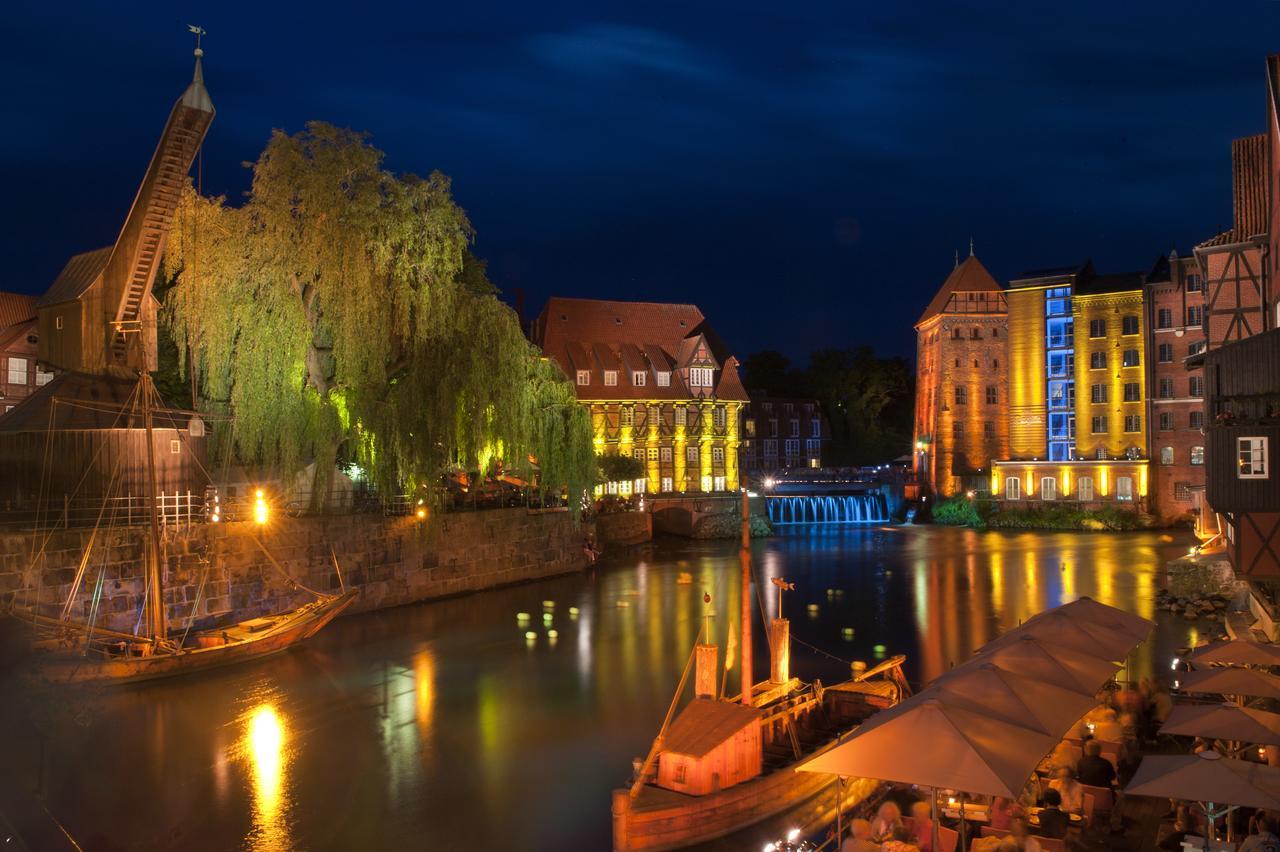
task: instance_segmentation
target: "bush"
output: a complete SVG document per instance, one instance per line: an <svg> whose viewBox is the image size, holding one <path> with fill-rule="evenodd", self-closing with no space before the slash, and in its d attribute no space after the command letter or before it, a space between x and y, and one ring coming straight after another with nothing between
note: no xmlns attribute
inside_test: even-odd
<svg viewBox="0 0 1280 852"><path fill-rule="evenodd" d="M735 539L740 535L741 515L735 512L726 512L703 516L698 520L692 533L694 538L703 539ZM750 536L755 539L772 536L772 526L766 518L760 515L752 514L749 521Z"/></svg>
<svg viewBox="0 0 1280 852"><path fill-rule="evenodd" d="M1134 510L1128 510L1110 506L1095 510L1084 510L1068 505L1053 505L1024 509L1006 508L993 513L986 519L987 525L993 528L1016 529L1039 529L1113 531L1144 529L1151 525L1151 518Z"/></svg>
<svg viewBox="0 0 1280 852"><path fill-rule="evenodd" d="M975 500L962 496L957 496L937 502L932 508L932 518L935 523L958 526L966 526L976 528L982 528L986 526L985 513Z"/></svg>

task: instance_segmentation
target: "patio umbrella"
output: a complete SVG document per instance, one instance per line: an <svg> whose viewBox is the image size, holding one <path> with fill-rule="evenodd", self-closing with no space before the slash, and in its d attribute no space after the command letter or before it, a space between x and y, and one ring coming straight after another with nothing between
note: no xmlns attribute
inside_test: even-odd
<svg viewBox="0 0 1280 852"><path fill-rule="evenodd" d="M948 705L981 713L1006 722L1030 728L1056 738L1069 730L1075 722L1095 705L1095 697L1047 681L1030 678L988 662L974 661L958 667L934 681L926 691Z"/></svg>
<svg viewBox="0 0 1280 852"><path fill-rule="evenodd" d="M1049 611L1068 615L1083 622L1089 622L1126 635L1132 640L1135 646L1147 638L1154 627L1154 622L1124 610L1101 603L1087 596L1083 596ZM1027 621L1034 621L1037 616Z"/></svg>
<svg viewBox="0 0 1280 852"><path fill-rule="evenodd" d="M916 785L934 789L934 849L939 848L937 839L936 790L945 788L1017 799L1038 761L1054 747L1057 738L941 701L928 690L874 716L844 741L796 766L797 771L822 772L843 776L855 776Z"/></svg>
<svg viewBox="0 0 1280 852"><path fill-rule="evenodd" d="M1207 668L1192 671L1182 674L1174 681L1174 688L1189 693L1208 693L1239 697L1280 699L1280 677L1251 669L1241 668Z"/></svg>
<svg viewBox="0 0 1280 852"><path fill-rule="evenodd" d="M1058 609L1042 613L984 646L984 650L1015 642L1023 635L1032 635L1054 648L1065 648L1106 660L1122 661L1137 644L1128 634L1091 621L1076 618Z"/></svg>
<svg viewBox="0 0 1280 852"><path fill-rule="evenodd" d="M1091 696L1121 668L1114 662L1044 641L1032 633L1019 630L1011 633L1008 640L990 644L975 655L968 665L976 661L990 663L1029 678L1045 681Z"/></svg>
<svg viewBox="0 0 1280 852"><path fill-rule="evenodd" d="M1213 750L1191 755L1155 755L1144 757L1133 778L1125 789L1126 794L1195 801L1203 808L1211 825L1238 806L1280 810L1280 768L1223 757Z"/></svg>
<svg viewBox="0 0 1280 852"><path fill-rule="evenodd" d="M1219 704L1203 705L1187 704L1174 706L1160 730L1161 734L1193 736L1262 745L1280 745L1280 714L1242 707L1234 704Z"/></svg>
<svg viewBox="0 0 1280 852"><path fill-rule="evenodd" d="M1205 645L1196 649L1185 660L1191 664L1201 666L1215 663L1222 664L1280 666L1280 646L1260 643L1242 639L1232 639Z"/></svg>

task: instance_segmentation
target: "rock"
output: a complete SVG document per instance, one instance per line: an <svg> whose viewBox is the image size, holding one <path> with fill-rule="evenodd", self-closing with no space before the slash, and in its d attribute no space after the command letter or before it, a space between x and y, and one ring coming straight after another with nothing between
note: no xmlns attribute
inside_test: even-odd
<svg viewBox="0 0 1280 852"><path fill-rule="evenodd" d="M1183 614L1184 619L1189 620L1198 620L1198 615L1194 609L1188 608Z"/></svg>

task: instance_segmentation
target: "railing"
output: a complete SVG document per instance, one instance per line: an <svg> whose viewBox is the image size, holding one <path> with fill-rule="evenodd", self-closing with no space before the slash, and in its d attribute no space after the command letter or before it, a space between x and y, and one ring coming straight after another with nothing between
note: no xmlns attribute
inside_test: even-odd
<svg viewBox="0 0 1280 852"><path fill-rule="evenodd" d="M130 526L147 523L151 514L147 497L135 495L104 499L98 498L64 498L60 501L47 501L43 506L34 501L26 503L0 503L0 525L36 527L44 529L92 527L100 522L104 525ZM157 508L161 524L167 527L185 526L206 521L204 495L186 491L182 492L162 492L157 498Z"/></svg>

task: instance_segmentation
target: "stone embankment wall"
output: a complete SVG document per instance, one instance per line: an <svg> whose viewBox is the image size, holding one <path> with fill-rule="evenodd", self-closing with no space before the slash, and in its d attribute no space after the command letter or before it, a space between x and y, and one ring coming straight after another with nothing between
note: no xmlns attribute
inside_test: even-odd
<svg viewBox="0 0 1280 852"><path fill-rule="evenodd" d="M437 515L426 521L363 514L297 519L278 518L262 529L250 523L209 524L166 530L165 599L171 626L182 630L194 614L196 627L274 613L315 599L302 587L332 593L342 587L334 563L335 554L346 586L361 589L352 611L370 610L491 588L579 570L585 563L582 545L587 531L563 511L530 511L523 508ZM145 598L141 528L99 531L75 606L77 617L88 616L96 592L99 599L96 623L111 630L133 630ZM86 528L42 533L0 533L0 598L22 589L39 591L40 602L48 604L65 600L92 532Z"/></svg>
<svg viewBox="0 0 1280 852"><path fill-rule="evenodd" d="M621 512L599 515L596 519L596 532L600 541L606 548L610 545L628 546L650 541L652 537L652 517L648 512Z"/></svg>

